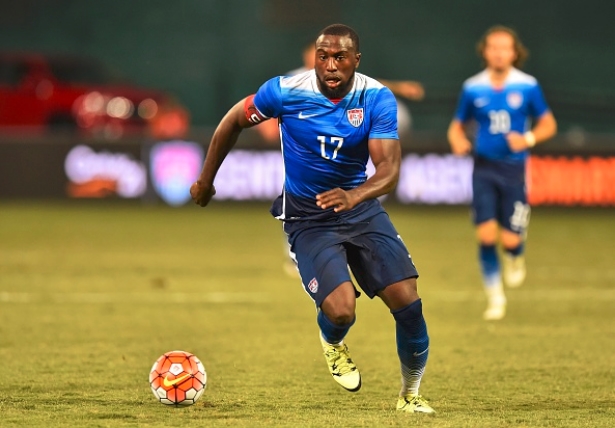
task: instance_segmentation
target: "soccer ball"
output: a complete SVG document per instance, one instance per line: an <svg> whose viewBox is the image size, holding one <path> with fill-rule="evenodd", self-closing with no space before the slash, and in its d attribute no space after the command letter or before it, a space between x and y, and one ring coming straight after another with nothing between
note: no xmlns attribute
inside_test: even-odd
<svg viewBox="0 0 615 428"><path fill-rule="evenodd" d="M154 364L150 372L149 380L152 391L155 397L163 404L179 407L180 406L189 406L195 403L202 395L207 385L207 375L204 367L200 360L193 354L183 351L173 351L163 354Z"/></svg>

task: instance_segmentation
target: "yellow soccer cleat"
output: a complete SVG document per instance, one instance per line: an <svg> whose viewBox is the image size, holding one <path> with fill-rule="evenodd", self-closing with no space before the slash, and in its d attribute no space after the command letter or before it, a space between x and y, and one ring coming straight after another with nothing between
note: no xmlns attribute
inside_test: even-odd
<svg viewBox="0 0 615 428"><path fill-rule="evenodd" d="M361 375L350 356L348 348L345 344L333 345L326 342L321 336L320 338L326 360L329 370L335 381L348 391L353 392L357 392L361 387Z"/></svg>
<svg viewBox="0 0 615 428"><path fill-rule="evenodd" d="M521 286L525 280L526 274L526 270L524 257L522 256L513 257L506 254L503 260L503 267L504 265L503 273L504 281L508 287L512 288L516 288Z"/></svg>
<svg viewBox="0 0 615 428"><path fill-rule="evenodd" d="M504 318L506 314L506 299L503 295L501 296L493 297L489 298L487 308L483 314L483 319L487 321L495 321L500 320Z"/></svg>
<svg viewBox="0 0 615 428"><path fill-rule="evenodd" d="M487 308L483 314L483 318L488 321L492 321L501 320L506 314L506 308L507 300L503 290L503 286L500 280L499 283L493 286L487 287L485 289L487 296L488 305Z"/></svg>
<svg viewBox="0 0 615 428"><path fill-rule="evenodd" d="M397 404L397 410L400 411L410 413L420 413L424 414L435 415L435 411L429 404L427 400L420 395L408 394L399 398Z"/></svg>

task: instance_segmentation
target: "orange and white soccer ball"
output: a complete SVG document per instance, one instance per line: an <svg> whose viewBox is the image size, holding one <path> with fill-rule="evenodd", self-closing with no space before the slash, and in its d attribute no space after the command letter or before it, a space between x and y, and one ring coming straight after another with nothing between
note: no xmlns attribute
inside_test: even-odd
<svg viewBox="0 0 615 428"><path fill-rule="evenodd" d="M193 354L183 351L172 351L164 354L156 361L152 367L149 377L150 385L153 393L160 402L167 405L176 406L189 406L195 403L201 396L205 390L207 383L207 375L204 367L200 360Z"/></svg>

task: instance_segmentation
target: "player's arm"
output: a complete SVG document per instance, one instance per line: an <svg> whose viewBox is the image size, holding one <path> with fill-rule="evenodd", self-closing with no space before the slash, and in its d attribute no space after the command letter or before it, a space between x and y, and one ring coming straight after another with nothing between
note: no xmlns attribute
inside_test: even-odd
<svg viewBox="0 0 615 428"><path fill-rule="evenodd" d="M231 108L223 118L216 129L212 137L207 153L203 168L197 181L192 185L190 190L191 196L195 203L203 207L207 205L215 194L214 179L223 161L231 149L235 144L241 131L245 128L253 126L263 119L253 117L249 121L250 108L255 109L252 103L253 95L240 101Z"/></svg>
<svg viewBox="0 0 615 428"><path fill-rule="evenodd" d="M398 183L401 158L401 149L399 140L393 139L381 139L375 138L368 141L369 154L375 167L375 173L361 185L348 191L338 188L316 195L316 201L317 205L324 209L333 207L335 212L341 212L350 210L360 203L366 200L376 198L392 191Z"/></svg>
<svg viewBox="0 0 615 428"><path fill-rule="evenodd" d="M385 86L389 88L395 95L399 96L415 101L419 101L423 99L425 95L425 91L423 85L419 82L415 81L403 80L394 80L376 79Z"/></svg>
<svg viewBox="0 0 615 428"><path fill-rule="evenodd" d="M470 153L472 149L472 145L467 137L466 132L465 125L460 119L454 118L449 126L447 134L448 141L451 147L453 154L460 156L466 155Z"/></svg>
<svg viewBox="0 0 615 428"><path fill-rule="evenodd" d="M474 118L474 109L473 96L464 83L459 99L456 111L454 117L449 126L447 134L447 138L452 150L455 155L462 156L469 154L472 150L472 144L468 138L466 132L466 124Z"/></svg>
<svg viewBox="0 0 615 428"><path fill-rule="evenodd" d="M523 134L516 132L511 132L506 135L509 148L514 152L522 151L531 148L536 144L546 141L555 135L557 131L557 124L553 115L546 102L540 85L537 84L528 91L528 102L529 114L536 119L533 128L529 131Z"/></svg>
<svg viewBox="0 0 615 428"><path fill-rule="evenodd" d="M516 132L511 132L506 136L509 147L514 152L526 150L553 137L557 131L557 123L550 109L537 119L533 128L524 134Z"/></svg>

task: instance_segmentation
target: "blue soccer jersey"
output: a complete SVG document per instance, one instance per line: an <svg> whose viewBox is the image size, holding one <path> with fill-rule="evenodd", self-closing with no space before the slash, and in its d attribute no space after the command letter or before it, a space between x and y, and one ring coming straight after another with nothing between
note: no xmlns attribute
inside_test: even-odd
<svg viewBox="0 0 615 428"><path fill-rule="evenodd" d="M324 96L318 88L315 70L310 70L294 76L274 78L263 84L254 97L254 105L258 110L259 115L265 118L279 118L281 141L285 168L284 199L281 209L273 214L282 219L319 216L324 211L316 206L315 199L317 194L336 188L347 190L355 188L366 181L366 165L369 157L368 142L369 138L398 139L396 101L390 90L375 80L356 72L352 89L344 98L335 102ZM292 199L293 206L289 206L288 199Z"/></svg>
<svg viewBox="0 0 615 428"><path fill-rule="evenodd" d="M510 150L507 144L506 135L512 131L523 133L529 130L531 119L539 118L549 110L539 84L535 78L517 69L513 68L507 77L503 89L494 89L486 70L468 79L464 84L455 117L463 123L473 119L477 122L478 126L475 142L475 155L491 160L502 160L523 162L527 156L527 151L515 153Z"/></svg>

